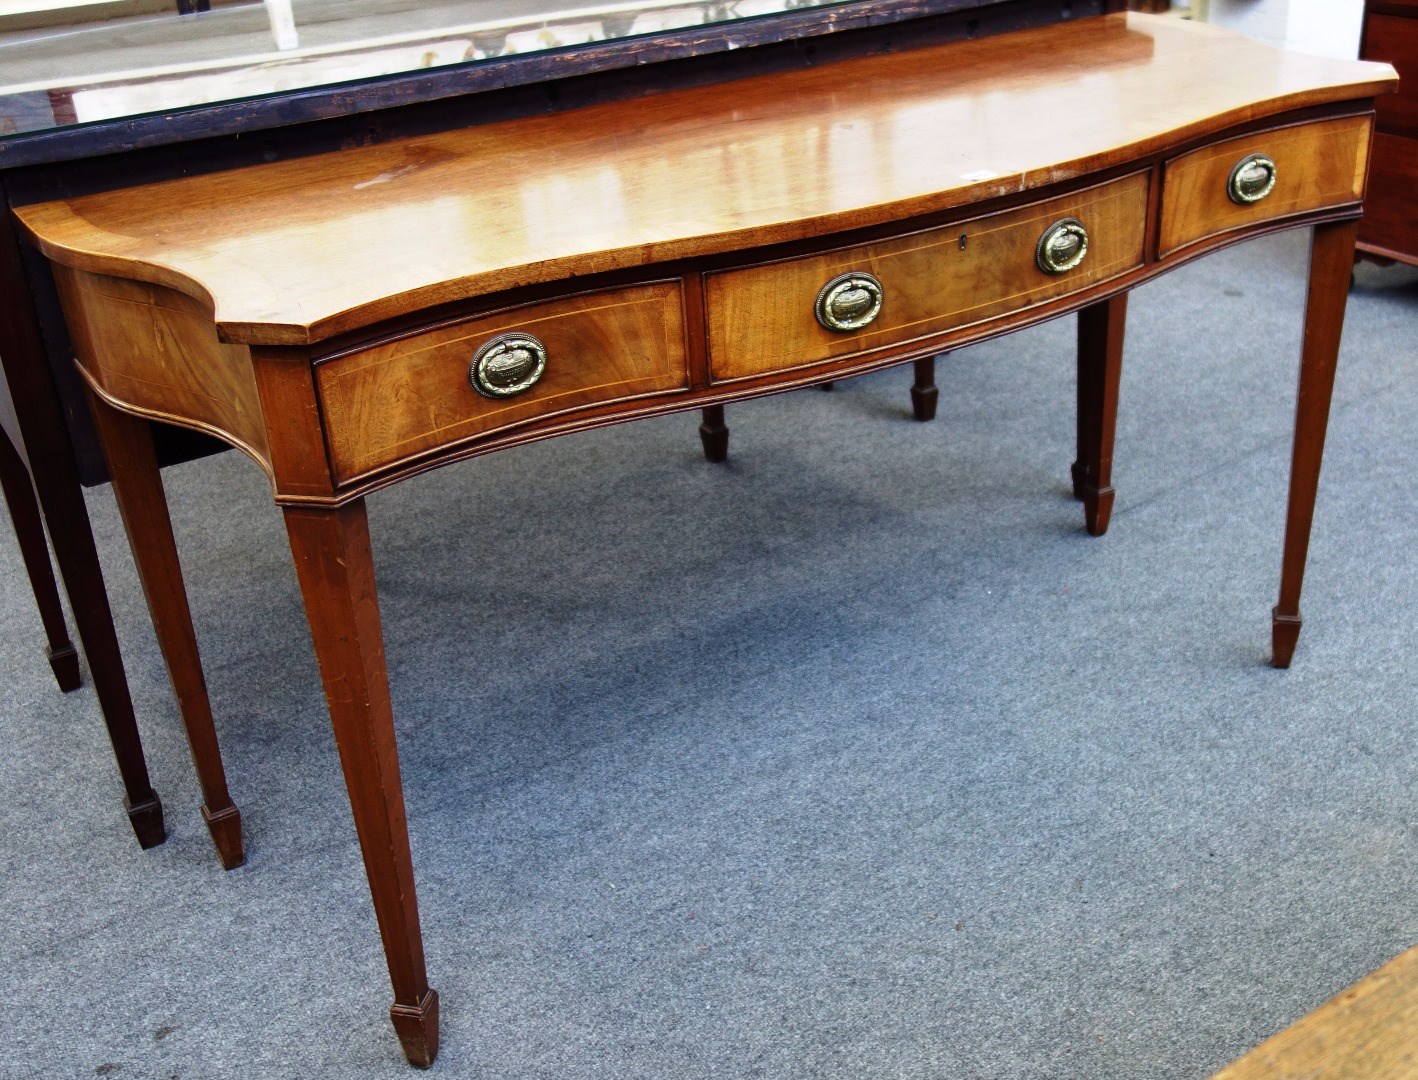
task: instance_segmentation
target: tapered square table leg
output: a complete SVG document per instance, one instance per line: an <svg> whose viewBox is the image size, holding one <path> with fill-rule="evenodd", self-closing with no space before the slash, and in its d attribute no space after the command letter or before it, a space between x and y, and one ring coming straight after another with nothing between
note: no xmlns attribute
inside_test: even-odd
<svg viewBox="0 0 1418 1080"><path fill-rule="evenodd" d="M1078 315L1077 457L1072 469L1074 495L1084 503L1086 529L1092 536L1100 536L1107 532L1115 494L1110 482L1126 321L1127 293L1121 293L1082 309Z"/></svg>
<svg viewBox="0 0 1418 1080"><path fill-rule="evenodd" d="M285 506L284 515L394 991L391 1019L410 1064L430 1066L438 1051L438 997L427 981L374 572L365 507L362 499L336 509Z"/></svg>
<svg viewBox="0 0 1418 1080"><path fill-rule="evenodd" d="M713 405L703 408L699 431L706 460L716 463L726 461L728 453L729 430L725 423L724 405Z"/></svg>
<svg viewBox="0 0 1418 1080"><path fill-rule="evenodd" d="M935 382L936 357L928 357L914 362L913 369L913 383L910 391L914 418L919 421L929 421L935 418L937 411L939 392Z"/></svg>
<svg viewBox="0 0 1418 1080"><path fill-rule="evenodd" d="M121 412L91 393L90 402L96 428L109 468L114 492L163 656L170 675L203 796L202 814L224 867L231 870L245 862L240 815L229 793L162 482L148 422Z"/></svg>
<svg viewBox="0 0 1418 1080"><path fill-rule="evenodd" d="M1281 669L1290 666L1302 626L1300 599L1345 310L1359 222L1351 221L1316 226L1313 236L1297 401L1296 418L1279 601L1272 612L1272 665Z"/></svg>
<svg viewBox="0 0 1418 1080"><path fill-rule="evenodd" d="M6 433L0 430L0 480L47 641L46 655L59 688L67 693L81 686L81 675L77 651L69 638L63 610L51 564L41 516L28 469Z"/></svg>

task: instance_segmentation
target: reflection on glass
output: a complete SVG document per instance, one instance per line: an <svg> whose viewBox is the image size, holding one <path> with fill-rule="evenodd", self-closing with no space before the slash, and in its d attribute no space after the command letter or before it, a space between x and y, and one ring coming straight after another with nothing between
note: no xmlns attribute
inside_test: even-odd
<svg viewBox="0 0 1418 1080"><path fill-rule="evenodd" d="M610 40L833 3L840 0L359 0L241 0L0 0L0 136L359 80L415 70Z"/></svg>

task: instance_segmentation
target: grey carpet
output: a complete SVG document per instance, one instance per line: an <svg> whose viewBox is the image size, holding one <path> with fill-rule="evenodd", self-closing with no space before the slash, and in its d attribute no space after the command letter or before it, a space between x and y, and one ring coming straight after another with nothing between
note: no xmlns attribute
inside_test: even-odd
<svg viewBox="0 0 1418 1080"><path fill-rule="evenodd" d="M1072 450L1072 319L964 351L940 363L941 417L929 426L908 419L905 370L731 407L731 463L704 464L690 414L573 436L439 471L370 500L430 976L444 1000L441 1075L459 1077L1191 1078L1205 1076L1418 940L1413 551L1418 529L1418 273L1363 267L1352 299L1295 666L1281 673L1265 665L1280 550L1306 238L1289 234L1209 257L1134 293L1117 448L1118 505L1108 537L1089 539L1065 483ZM5 694L0 762L0 1073L7 1077L409 1077L386 1017L389 987L281 525L255 467L233 453L166 473L233 789L245 816L249 864L223 874L207 839L177 718L107 489L89 496L156 785L166 802L171 838L146 854L132 843L91 688L65 698L52 686L14 543L0 543Z"/></svg>

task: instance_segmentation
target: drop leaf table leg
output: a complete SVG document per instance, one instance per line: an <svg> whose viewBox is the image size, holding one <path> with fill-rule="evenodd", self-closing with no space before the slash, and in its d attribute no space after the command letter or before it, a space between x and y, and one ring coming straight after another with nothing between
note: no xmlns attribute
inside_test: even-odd
<svg viewBox="0 0 1418 1080"><path fill-rule="evenodd" d="M1290 486L1279 599L1272 613L1273 667L1289 667L1303 626L1299 605L1341 335L1358 226L1357 220L1316 226L1313 237L1299 379Z"/></svg>
<svg viewBox="0 0 1418 1080"><path fill-rule="evenodd" d="M108 735L125 789L124 806L139 844L144 850L162 843L166 836L162 804L151 785L92 533L77 476L48 482L36 476L36 485L56 560L74 618L76 630L85 655Z"/></svg>
<svg viewBox="0 0 1418 1080"><path fill-rule="evenodd" d="M1072 469L1074 495L1084 502L1086 530L1095 537L1107 532L1115 494L1110 482L1126 318L1127 296L1124 292L1081 309L1078 316L1077 457Z"/></svg>
<svg viewBox="0 0 1418 1080"><path fill-rule="evenodd" d="M245 862L240 814L229 793L162 482L148 422L121 412L91 393L91 411L111 475L112 487L128 537L157 637L170 676L203 795L202 813L225 869L233 869Z"/></svg>
<svg viewBox="0 0 1418 1080"><path fill-rule="evenodd" d="M0 430L0 480L47 640L47 658L60 689L68 693L82 685L77 651L69 638L62 605L53 573L39 509L28 468L6 434Z"/></svg>
<svg viewBox="0 0 1418 1080"><path fill-rule="evenodd" d="M366 511L363 499L332 509L285 506L284 515L394 991L391 1019L410 1064L422 1067L431 1065L438 1051L438 997L427 981Z"/></svg>
<svg viewBox="0 0 1418 1080"><path fill-rule="evenodd" d="M147 849L163 842L166 836L161 802L150 781L85 503L59 397L50 375L42 336L36 321L34 301L22 268L18 237L6 198L0 202L0 265L0 357L10 398L25 405L16 414L38 501L101 712L124 787L124 806L141 848Z"/></svg>

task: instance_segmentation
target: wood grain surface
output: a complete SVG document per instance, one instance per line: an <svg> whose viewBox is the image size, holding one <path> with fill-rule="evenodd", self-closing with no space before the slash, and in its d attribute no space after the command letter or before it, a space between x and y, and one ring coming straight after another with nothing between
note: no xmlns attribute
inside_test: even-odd
<svg viewBox="0 0 1418 1080"><path fill-rule="evenodd" d="M458 298L582 274L791 240L928 213L1060 182L1278 111L1367 97L1393 88L1388 66L1286 54L1207 25L1133 14L1080 20L998 37L677 91L579 110L575 124L560 116L541 116L21 208L20 219L51 258L74 267L146 280L187 292L210 309L227 341L303 344Z"/></svg>
<svg viewBox="0 0 1418 1080"><path fill-rule="evenodd" d="M141 282L77 271L56 265L54 270L76 356L95 391L130 410L157 419L172 419L217 435L246 451L270 473L267 433L247 348L218 342L210 317L201 304L178 291Z"/></svg>
<svg viewBox="0 0 1418 1080"><path fill-rule="evenodd" d="M1213 1080L1415 1080L1418 1076L1418 948L1412 948L1216 1074Z"/></svg>
<svg viewBox="0 0 1418 1080"><path fill-rule="evenodd" d="M717 382L816 364L829 359L914 340L1073 292L1143 264L1149 174L1141 173L1066 196L1001 214L959 222L907 236L706 277L706 306L711 372ZM868 271L880 280L885 294L880 315L868 326L852 333L823 329L814 316L814 301L825 282L849 271ZM1089 231L1089 251L1082 265L1064 274L1050 275L1035 265L1036 246L1043 232L1062 217L1078 217Z"/></svg>
<svg viewBox="0 0 1418 1080"><path fill-rule="evenodd" d="M319 365L316 374L334 474L342 483L378 467L520 422L551 417L580 407L687 389L685 331L679 285L675 282L598 293L510 310L409 336ZM478 395L469 384L469 364L478 347L495 335L513 331L532 334L549 352L545 374L532 388L512 398L493 400Z"/></svg>
<svg viewBox="0 0 1418 1080"><path fill-rule="evenodd" d="M1369 117L1347 117L1263 132L1217 143L1168 161L1164 168L1160 249L1162 255L1212 235L1281 216L1359 200L1363 194L1372 123ZM1227 189L1232 167L1249 154L1265 154L1276 162L1276 182L1272 192L1257 203L1242 205L1232 202Z"/></svg>

